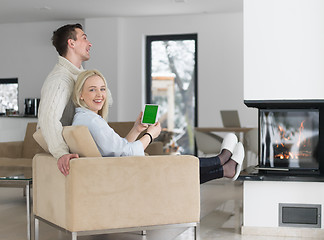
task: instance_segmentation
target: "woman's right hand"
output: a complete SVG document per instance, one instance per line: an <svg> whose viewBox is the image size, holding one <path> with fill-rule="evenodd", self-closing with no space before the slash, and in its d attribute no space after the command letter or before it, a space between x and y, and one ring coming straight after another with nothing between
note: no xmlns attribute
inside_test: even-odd
<svg viewBox="0 0 324 240"><path fill-rule="evenodd" d="M161 131L161 127L160 122L156 122L155 124L149 126L147 130L148 133L151 134L152 138L154 139L158 137Z"/></svg>

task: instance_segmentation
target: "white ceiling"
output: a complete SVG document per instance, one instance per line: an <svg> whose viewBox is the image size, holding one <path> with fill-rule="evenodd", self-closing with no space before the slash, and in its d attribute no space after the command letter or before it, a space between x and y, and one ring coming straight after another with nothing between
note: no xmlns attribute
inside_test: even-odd
<svg viewBox="0 0 324 240"><path fill-rule="evenodd" d="M212 13L242 12L243 7L243 0L0 0L0 23L36 22L39 21L66 20L74 20L87 18L110 17L114 17L118 16L123 17L146 16L169 15L195 14Z"/></svg>

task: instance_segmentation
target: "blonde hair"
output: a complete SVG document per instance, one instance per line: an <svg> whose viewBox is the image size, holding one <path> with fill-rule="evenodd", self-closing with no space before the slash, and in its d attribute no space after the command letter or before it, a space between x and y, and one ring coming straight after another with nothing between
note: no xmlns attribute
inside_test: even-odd
<svg viewBox="0 0 324 240"><path fill-rule="evenodd" d="M77 107L81 107L89 109L85 102L80 99L83 88L85 82L88 78L96 75L103 79L106 89L106 99L104 104L101 110L98 111L98 113L101 117L107 121L108 119L108 114L109 108L112 104L112 98L111 93L107 86L107 83L103 75L97 70L87 70L80 73L74 86L74 90L72 96L72 100L75 106Z"/></svg>

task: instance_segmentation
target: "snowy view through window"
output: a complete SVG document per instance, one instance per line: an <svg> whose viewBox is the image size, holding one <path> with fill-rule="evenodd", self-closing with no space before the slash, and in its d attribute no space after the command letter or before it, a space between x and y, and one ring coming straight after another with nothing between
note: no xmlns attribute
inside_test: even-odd
<svg viewBox="0 0 324 240"><path fill-rule="evenodd" d="M173 137L171 143L173 151L183 154L194 154L195 147L194 140L195 112L195 63L195 40L169 40L167 41L153 41L151 44L151 57L152 103L160 104L160 120L162 127L173 133Z"/></svg>
<svg viewBox="0 0 324 240"><path fill-rule="evenodd" d="M6 111L6 109L13 109L14 111L18 111L18 83L1 83L0 81L0 113L5 113Z"/></svg>

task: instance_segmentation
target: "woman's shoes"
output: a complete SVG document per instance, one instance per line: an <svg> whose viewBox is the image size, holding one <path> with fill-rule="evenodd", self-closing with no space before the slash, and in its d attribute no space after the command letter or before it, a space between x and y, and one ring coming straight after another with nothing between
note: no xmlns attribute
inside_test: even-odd
<svg viewBox="0 0 324 240"><path fill-rule="evenodd" d="M239 143L236 135L232 133L228 133L224 138L224 139L221 146L221 153L224 148L232 153L231 159L232 159L237 163L236 168L235 174L233 178L231 179L234 181L237 179L241 171L243 161L245 153L244 150L243 144L240 142Z"/></svg>
<svg viewBox="0 0 324 240"><path fill-rule="evenodd" d="M244 155L245 155L243 144L240 142L238 142L235 147L233 153L232 157L230 158L233 159L237 164L235 174L233 178L232 179L234 182L237 179L241 171L242 164L244 159Z"/></svg>
<svg viewBox="0 0 324 240"><path fill-rule="evenodd" d="M236 144L237 146L238 140L236 135L232 133L228 133L224 138L221 146L221 153L223 149L228 149L226 150L230 151L233 155L234 151Z"/></svg>

